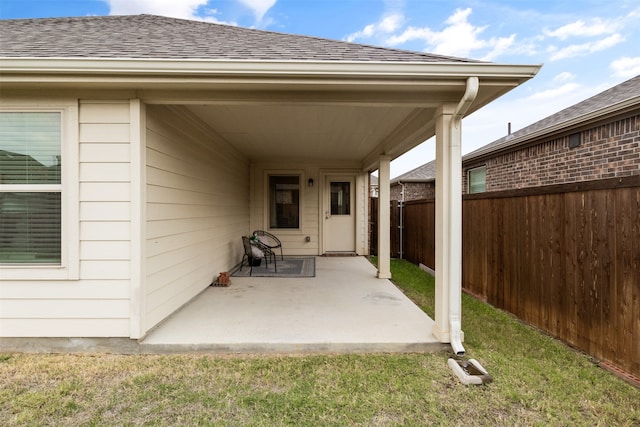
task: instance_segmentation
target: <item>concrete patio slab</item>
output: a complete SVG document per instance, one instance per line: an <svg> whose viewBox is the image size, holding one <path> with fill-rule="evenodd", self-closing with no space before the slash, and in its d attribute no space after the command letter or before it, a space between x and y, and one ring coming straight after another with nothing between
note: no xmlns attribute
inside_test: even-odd
<svg viewBox="0 0 640 427"><path fill-rule="evenodd" d="M210 287L156 328L139 344L142 353L198 351L267 353L370 352L422 352L443 350L447 346L439 343L431 333L433 321L389 281L376 278L376 270L365 257L318 257L316 261L316 278L278 278L232 277L231 287Z"/></svg>

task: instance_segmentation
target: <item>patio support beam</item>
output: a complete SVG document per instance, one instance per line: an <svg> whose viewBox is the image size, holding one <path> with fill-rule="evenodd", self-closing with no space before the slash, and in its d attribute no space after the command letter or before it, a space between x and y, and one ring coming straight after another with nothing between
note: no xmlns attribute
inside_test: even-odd
<svg viewBox="0 0 640 427"><path fill-rule="evenodd" d="M378 222L378 272L377 277L381 279L391 279L390 262L390 165L391 157L382 155L379 159L379 171Z"/></svg>

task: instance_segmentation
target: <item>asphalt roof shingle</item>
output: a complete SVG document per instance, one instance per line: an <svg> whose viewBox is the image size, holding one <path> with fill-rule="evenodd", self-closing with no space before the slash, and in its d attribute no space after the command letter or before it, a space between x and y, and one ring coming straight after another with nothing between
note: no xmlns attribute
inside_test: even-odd
<svg viewBox="0 0 640 427"><path fill-rule="evenodd" d="M434 160L416 168L405 173L391 180L391 183L404 182L421 182L434 181L436 174L436 161Z"/></svg>
<svg viewBox="0 0 640 427"><path fill-rule="evenodd" d="M5 57L125 58L142 59L191 59L336 61L423 62L480 62L474 60L363 45L314 37L288 34L244 28L220 24L150 15L128 15L124 16L106 16L0 20L0 56Z"/></svg>

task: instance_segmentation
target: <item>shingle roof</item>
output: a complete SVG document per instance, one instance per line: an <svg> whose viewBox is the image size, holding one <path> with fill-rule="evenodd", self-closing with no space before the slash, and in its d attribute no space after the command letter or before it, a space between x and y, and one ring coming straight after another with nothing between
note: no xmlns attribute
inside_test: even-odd
<svg viewBox="0 0 640 427"><path fill-rule="evenodd" d="M130 15L126 16L111 16L0 20L0 57L37 57L175 59L271 60L334 61L429 62L479 62L473 60L363 45L314 37L278 33L219 24L149 15Z"/></svg>
<svg viewBox="0 0 640 427"><path fill-rule="evenodd" d="M634 98L638 98L637 104L640 105L640 75L639 75L622 83L549 116L524 128L492 142L464 156L462 161L488 154L499 149L503 149L518 145L527 142L527 137L534 134L538 135L546 130L556 129L558 125L565 123L573 122L600 110L604 110Z"/></svg>
<svg viewBox="0 0 640 427"><path fill-rule="evenodd" d="M397 177L391 180L392 184L399 182L426 182L435 180L436 172L436 161L434 160L430 162L420 166Z"/></svg>

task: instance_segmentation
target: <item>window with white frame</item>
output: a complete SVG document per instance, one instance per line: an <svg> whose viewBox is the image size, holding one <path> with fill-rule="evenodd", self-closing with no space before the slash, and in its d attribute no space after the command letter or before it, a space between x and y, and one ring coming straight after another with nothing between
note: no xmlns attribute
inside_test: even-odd
<svg viewBox="0 0 640 427"><path fill-rule="evenodd" d="M480 193L486 191L486 166L479 167L468 170L468 193Z"/></svg>
<svg viewBox="0 0 640 427"><path fill-rule="evenodd" d="M62 125L60 112L0 112L0 264L36 264L61 265L61 230L62 184L61 177L62 155L61 145Z"/></svg>
<svg viewBox="0 0 640 427"><path fill-rule="evenodd" d="M35 100L3 99L0 111L0 277L4 280L74 280L79 278L79 237L78 102L76 98L54 100L44 99Z"/></svg>

